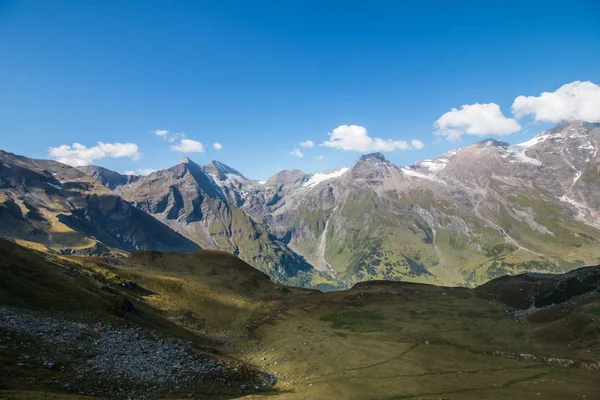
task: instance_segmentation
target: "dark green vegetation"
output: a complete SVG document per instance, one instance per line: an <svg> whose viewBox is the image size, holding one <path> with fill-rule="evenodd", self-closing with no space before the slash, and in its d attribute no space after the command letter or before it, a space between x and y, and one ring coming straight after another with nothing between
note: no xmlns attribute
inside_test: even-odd
<svg viewBox="0 0 600 400"><path fill-rule="evenodd" d="M600 267L582 268L563 275L523 275L499 278L474 290L400 282L378 281L361 283L349 290L326 293L277 285L238 258L223 252L199 250L188 254L147 251L134 253L124 259L51 255L27 249L0 239L0 398L18 399L84 398L77 393L108 398L151 397L190 398L303 399L402 399L417 398L472 399L554 399L599 397L598 375L600 367ZM184 370L193 362L219 365L208 373L194 372L174 385L114 376L102 369L89 372L84 357L96 365L126 355L134 367L124 371L137 373L169 361L168 353L184 348L187 353L179 369ZM114 337L127 345L105 359L92 351L94 342L111 344ZM141 342L159 349L150 353L125 351ZM176 368L167 368L165 376L185 376ZM32 328L33 322L52 326L44 329ZM146 363L159 352L154 364Z"/></svg>

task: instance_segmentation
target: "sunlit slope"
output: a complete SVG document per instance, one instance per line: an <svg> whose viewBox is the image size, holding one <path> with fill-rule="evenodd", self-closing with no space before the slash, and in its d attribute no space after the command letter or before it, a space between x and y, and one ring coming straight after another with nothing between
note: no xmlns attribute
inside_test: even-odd
<svg viewBox="0 0 600 400"><path fill-rule="evenodd" d="M442 398L446 399L567 398L597 398L600 394L600 388L597 384L600 350L600 295L597 290L600 282L600 269L578 270L568 279L550 281L538 292L532 289L531 294L563 296L561 304L530 314L527 319L510 314L505 304L488 300L493 290L484 288L478 293L468 289L436 287L416 284L382 282L361 284L349 291L323 294L318 302L302 301L288 308L269 324L257 329L257 349L250 358L253 362L279 374L281 379L277 387L286 392L281 398L289 399L366 398L375 399ZM523 278L506 278L506 292ZM539 298L523 296L521 305L528 306ZM564 287L579 287L580 291L563 291Z"/></svg>

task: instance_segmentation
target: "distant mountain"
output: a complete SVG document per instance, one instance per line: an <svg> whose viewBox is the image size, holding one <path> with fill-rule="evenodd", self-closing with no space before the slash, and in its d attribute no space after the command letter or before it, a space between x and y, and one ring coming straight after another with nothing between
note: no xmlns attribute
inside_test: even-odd
<svg viewBox="0 0 600 400"><path fill-rule="evenodd" d="M132 183L138 180L141 177L136 175L131 175L121 174L117 172L98 166L92 165L86 166L78 167L78 169L97 180L98 182L112 190L114 190L121 186L127 185Z"/></svg>
<svg viewBox="0 0 600 400"><path fill-rule="evenodd" d="M127 202L79 170L54 161L35 160L0 151L0 234L13 238L21 242L41 245L49 250L66 253L88 254L110 254L111 248L129 251L148 249L160 249L166 251L189 251L199 248L196 244L177 233Z"/></svg>

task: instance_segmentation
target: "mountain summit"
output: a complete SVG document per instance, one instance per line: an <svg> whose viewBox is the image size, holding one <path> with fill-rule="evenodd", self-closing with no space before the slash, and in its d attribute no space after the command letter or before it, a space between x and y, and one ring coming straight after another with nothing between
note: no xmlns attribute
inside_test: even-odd
<svg viewBox="0 0 600 400"><path fill-rule="evenodd" d="M360 157L356 163L344 176L346 183L352 185L369 185L387 190L399 187L403 178L403 174L400 168L388 161L382 153L377 152L375 153L367 154Z"/></svg>
<svg viewBox="0 0 600 400"><path fill-rule="evenodd" d="M380 152L376 152L374 153L366 154L361 156L359 160L359 162L374 161L387 161L384 155Z"/></svg>
<svg viewBox="0 0 600 400"><path fill-rule="evenodd" d="M248 181L248 179L238 171L231 167L225 164L215 160L214 160L203 166L204 171L211 175L215 180L220 181L224 181L228 179L232 179L244 181Z"/></svg>

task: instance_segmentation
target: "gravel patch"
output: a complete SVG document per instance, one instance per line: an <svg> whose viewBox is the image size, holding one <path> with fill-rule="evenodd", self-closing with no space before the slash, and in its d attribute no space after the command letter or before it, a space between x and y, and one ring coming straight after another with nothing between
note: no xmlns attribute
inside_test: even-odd
<svg viewBox="0 0 600 400"><path fill-rule="evenodd" d="M178 390L187 384L205 381L219 381L227 385L226 377L232 372L223 362L193 351L191 342L161 336L154 332L144 334L142 329L101 322L78 322L55 316L47 317L19 312L0 306L0 327L6 328L35 337L44 343L44 354L24 354L20 357L48 369L57 368L57 359L68 360L60 364L77 373L77 379L73 382L59 383L67 390L76 390L78 381L90 380L102 382L100 389L92 393L83 390L82 394L127 398L150 398L153 394ZM263 375L261 385L266 387L274 384L274 379L268 374ZM246 386L254 388L257 382L248 382Z"/></svg>

